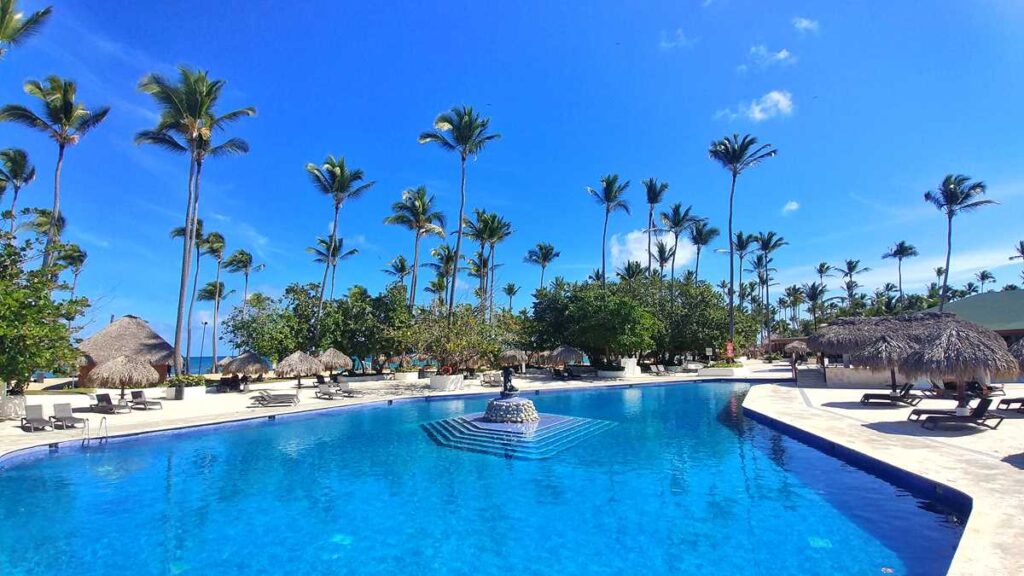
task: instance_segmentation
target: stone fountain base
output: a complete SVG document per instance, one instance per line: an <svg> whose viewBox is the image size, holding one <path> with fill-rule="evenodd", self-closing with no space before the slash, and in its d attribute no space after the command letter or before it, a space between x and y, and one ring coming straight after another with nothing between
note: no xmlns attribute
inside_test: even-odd
<svg viewBox="0 0 1024 576"><path fill-rule="evenodd" d="M483 417L484 422L501 423L528 423L540 421L540 416L531 400L519 397L510 397L493 399L489 401Z"/></svg>

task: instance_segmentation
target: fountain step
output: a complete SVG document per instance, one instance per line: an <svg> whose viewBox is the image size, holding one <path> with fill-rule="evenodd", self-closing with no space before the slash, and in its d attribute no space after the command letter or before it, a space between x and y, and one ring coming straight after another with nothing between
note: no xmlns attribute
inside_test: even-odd
<svg viewBox="0 0 1024 576"><path fill-rule="evenodd" d="M440 446L516 459L533 460L548 458L594 435L614 426L613 422L591 419L563 416L543 415L540 423L523 426L487 423L480 420L480 415L466 415L423 424L422 427L430 438Z"/></svg>

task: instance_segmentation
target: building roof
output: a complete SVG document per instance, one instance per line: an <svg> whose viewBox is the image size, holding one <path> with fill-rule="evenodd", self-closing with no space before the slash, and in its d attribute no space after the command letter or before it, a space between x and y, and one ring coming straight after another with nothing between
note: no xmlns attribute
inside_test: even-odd
<svg viewBox="0 0 1024 576"><path fill-rule="evenodd" d="M946 304L945 311L954 313L966 320L998 332L1012 332L1019 331L1024 332L1024 291L1018 290L1007 290L1009 291L991 292L974 295Z"/></svg>
<svg viewBox="0 0 1024 576"><path fill-rule="evenodd" d="M85 357L87 363L99 364L121 356L127 356L147 361L153 365L173 364L174 348L154 331L153 331L145 321L135 316L128 315L118 319L85 340L78 347Z"/></svg>

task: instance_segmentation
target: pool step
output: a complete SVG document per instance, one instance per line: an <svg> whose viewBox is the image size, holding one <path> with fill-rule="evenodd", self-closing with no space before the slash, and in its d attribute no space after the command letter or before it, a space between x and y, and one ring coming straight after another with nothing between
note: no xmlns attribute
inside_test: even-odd
<svg viewBox="0 0 1024 576"><path fill-rule="evenodd" d="M613 427L615 423L609 421L565 416L543 415L540 423L529 425L497 425L483 422L480 414L470 414L427 423L421 425L429 437L440 446L516 459L533 460L548 458L596 434Z"/></svg>

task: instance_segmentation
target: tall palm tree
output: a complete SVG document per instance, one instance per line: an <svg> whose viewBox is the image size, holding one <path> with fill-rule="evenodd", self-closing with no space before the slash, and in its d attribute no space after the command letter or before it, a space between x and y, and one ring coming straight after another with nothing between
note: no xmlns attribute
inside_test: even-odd
<svg viewBox="0 0 1024 576"><path fill-rule="evenodd" d="M633 281L644 276L645 270L640 261L630 260L616 272L617 277L624 281Z"/></svg>
<svg viewBox="0 0 1024 576"><path fill-rule="evenodd" d="M604 275L600 268L595 268L588 277L586 281L595 283L598 282L604 283L605 279Z"/></svg>
<svg viewBox="0 0 1024 576"><path fill-rule="evenodd" d="M844 287L847 293L847 304L851 312L854 312L855 304L855 290L861 286L856 282L855 277L856 275L870 271L870 268L860 266L861 260L847 259L842 266L837 266L833 269L839 272L841 277L845 279Z"/></svg>
<svg viewBox="0 0 1024 576"><path fill-rule="evenodd" d="M541 271L539 288L544 286L544 274L547 266L555 259L560 256L560 252L555 250L553 244L541 242L537 244L535 248L530 249L524 259L524 262L540 266Z"/></svg>
<svg viewBox="0 0 1024 576"><path fill-rule="evenodd" d="M265 270L265 264L254 265L254 259L252 254L245 250L240 249L235 252L226 260L225 265L226 270L231 273L242 273L244 280L243 289L242 310L243 316L247 309L248 286L249 278L252 273L257 273ZM333 288L333 278L332 280L332 290Z"/></svg>
<svg viewBox="0 0 1024 576"><path fill-rule="evenodd" d="M186 324L187 328L185 340L185 372L191 373L190 363L193 328L193 314L198 292L198 281L201 265L201 256L205 246L206 237L204 233L203 220L197 218L195 228L193 232L195 243L195 267L193 275L191 295L187 311ZM185 239L188 235L188 229L184 226L173 228L169 236L173 239L180 238Z"/></svg>
<svg viewBox="0 0 1024 576"><path fill-rule="evenodd" d="M1014 248L1015 255L1009 257L1009 260L1024 260L1024 240L1018 242L1018 244Z"/></svg>
<svg viewBox="0 0 1024 576"><path fill-rule="evenodd" d="M52 13L52 7L47 7L33 13L26 18L16 5L16 0L0 0L0 58L3 58L11 47L19 45L29 38L36 34Z"/></svg>
<svg viewBox="0 0 1024 576"><path fill-rule="evenodd" d="M984 293L984 289L986 284L991 282L992 283L996 282L996 278L989 270L982 270L975 275L975 279L980 283L980 293Z"/></svg>
<svg viewBox="0 0 1024 576"><path fill-rule="evenodd" d="M204 288L200 289L197 299L201 301L214 301L214 312L212 322L213 326L211 334L213 361L211 372L216 369L217 351L217 326L219 315L219 304L228 296L224 292L224 285L221 281L221 276L226 248L226 242L223 236L217 232L209 232L205 237L203 244L203 254L213 257L217 265L216 270L215 281L208 283ZM203 289L215 289L213 295L209 294L204 298Z"/></svg>
<svg viewBox="0 0 1024 576"><path fill-rule="evenodd" d="M897 259L898 265L898 284L897 282L900 303L904 302L904 294L902 286L902 262L904 259L918 256L919 254L915 246L904 241L899 241L889 251L882 255L882 259Z"/></svg>
<svg viewBox="0 0 1024 576"><path fill-rule="evenodd" d="M753 234L746 234L741 231L736 231L732 242L734 251L738 260L741 264L745 261L748 254L756 248L757 237ZM743 309L745 293L741 289L738 296L740 310ZM738 279L737 283L742 287L743 283L743 266L741 265L739 269Z"/></svg>
<svg viewBox="0 0 1024 576"><path fill-rule="evenodd" d="M645 188L646 196L646 200L649 208L647 232L647 249L648 261L647 265L648 273L652 272L652 237L656 227L654 221L654 214L656 206L661 203L665 194L669 187L667 182L658 182L654 177L642 181Z"/></svg>
<svg viewBox="0 0 1024 576"><path fill-rule="evenodd" d="M346 201L357 199L374 185L375 181L364 181L364 172L360 169L348 169L344 157L336 158L329 154L320 166L309 162L305 167L315 188L320 192L329 196L332 200L334 211L331 232L328 241L332 244L337 241L338 224L340 209ZM322 314L324 295L328 271L332 270L338 261L326 262L320 291L317 318Z"/></svg>
<svg viewBox="0 0 1024 576"><path fill-rule="evenodd" d="M670 264L675 255L675 248L668 245L660 238L655 244L655 257L659 266L659 274L663 279L664 273L664 267Z"/></svg>
<svg viewBox="0 0 1024 576"><path fill-rule="evenodd" d="M23 105L8 104L0 108L0 121L14 122L45 133L57 144L58 153L54 176L54 188L52 214L57 218L61 217L60 202L60 181L66 147L77 144L83 136L101 123L109 112L109 107L102 107L92 112L76 99L77 88L75 82L54 75L46 78L45 83L35 80L26 81L23 86L24 91L29 95L39 99L43 106L43 116L38 115ZM44 267L48 267L54 262L55 246L59 241L59 235L55 226L51 226L48 232L44 253Z"/></svg>
<svg viewBox="0 0 1024 576"><path fill-rule="evenodd" d="M470 240L478 243L479 247L476 258L472 261L477 265L474 275L478 280L478 286L477 290L480 300L481 314L484 313L486 298L486 294L489 278L488 270L490 261L485 255L485 249L490 238L496 235L495 227L496 223L493 214L481 209L474 209L475 221L467 218L463 224L465 236Z"/></svg>
<svg viewBox="0 0 1024 576"><path fill-rule="evenodd" d="M947 221L947 233L945 271L943 275L939 309L940 313L944 310L944 305L947 300L948 280L952 243L952 223L955 216L972 211L982 206L995 203L994 201L979 198L986 193L987 186L982 182L971 182L969 176L948 174L937 189L924 193L924 199L932 204L946 215Z"/></svg>
<svg viewBox="0 0 1024 576"><path fill-rule="evenodd" d="M786 298L789 302L791 309L791 320L795 328L799 320L799 306L804 303L805 299L804 294L800 286L796 285L789 285L784 292Z"/></svg>
<svg viewBox="0 0 1024 576"><path fill-rule="evenodd" d="M709 245L720 235L720 229L709 225L706 220L697 220L689 230L689 236L691 243L696 247L696 254L694 270L694 274L695 280L699 279L699 270L700 256L703 248Z"/></svg>
<svg viewBox="0 0 1024 576"><path fill-rule="evenodd" d="M460 161L460 205L458 217L458 227L454 255L455 262L461 258L461 245L465 214L466 192L466 164L469 157L478 155L488 143L500 138L500 134L489 132L490 119L481 117L470 106L452 107L448 112L441 113L434 121L433 130L421 133L418 139L419 144L435 143L444 150L458 153ZM448 303L448 318L450 323L453 311L457 269L453 269L449 289L451 293Z"/></svg>
<svg viewBox="0 0 1024 576"><path fill-rule="evenodd" d="M330 288L329 299L334 300L333 296L334 292L336 269L339 262L358 254L358 249L344 250L344 238L336 238L330 236L326 238L318 237L316 241L316 245L306 249L307 252L314 255L314 262L322 264L330 271ZM326 287L322 285L320 289L321 295L326 292ZM326 275L323 281L327 281Z"/></svg>
<svg viewBox="0 0 1024 576"><path fill-rule="evenodd" d="M31 183L36 175L36 169L31 163L26 152L16 148L8 148L0 152L0 183L3 187L10 186L12 191L10 234L14 236L17 221L16 214L17 201L21 189Z"/></svg>
<svg viewBox="0 0 1024 576"><path fill-rule="evenodd" d="M66 227L66 218L62 215L57 218L53 218L52 213L49 209L39 208L32 208L30 211L31 215L29 219L18 226L16 230L28 229L38 236L46 236L50 229L51 225L55 225L58 231L61 235Z"/></svg>
<svg viewBox="0 0 1024 576"><path fill-rule="evenodd" d="M513 297L519 293L520 289L517 285L512 282L508 282L503 289L503 294L509 298L509 305L508 310L511 311L512 309L512 301Z"/></svg>
<svg viewBox="0 0 1024 576"><path fill-rule="evenodd" d="M384 273L397 279L397 283L398 283L404 286L405 282L405 278L415 272L410 267L408 262L404 255L398 255L397 257L390 261L388 267L382 270Z"/></svg>
<svg viewBox="0 0 1024 576"><path fill-rule="evenodd" d="M730 291L728 297L729 329L729 343L733 343L735 332L734 299L735 286L734 277L733 214L736 182L740 174L755 166L764 160L775 156L778 152L769 144L757 146L757 138L747 135L740 137L736 134L712 142L709 147L709 157L717 162L731 174L731 184L729 198L728 235L730 242Z"/></svg>
<svg viewBox="0 0 1024 576"><path fill-rule="evenodd" d="M87 259L87 253L75 244L67 244L61 247L60 253L57 258L57 262L71 270L73 278L69 299L74 299L77 287L79 276ZM67 321L67 326L70 331L72 320L69 318Z"/></svg>
<svg viewBox="0 0 1024 576"><path fill-rule="evenodd" d="M818 327L818 315L824 302L826 291L824 284L820 282L814 282L816 283L804 284L802 288L805 301L808 305L808 310L812 316L812 322L815 329Z"/></svg>
<svg viewBox="0 0 1024 576"><path fill-rule="evenodd" d="M411 308L415 306L419 263L420 243L421 238L432 234L444 238L446 221L444 214L434 208L434 196L428 196L426 186L420 186L414 189L407 189L402 194L402 200L392 205L392 215L385 218L384 223L402 226L414 232L414 256L411 271L410 299L409 304Z"/></svg>
<svg viewBox="0 0 1024 576"><path fill-rule="evenodd" d="M442 244L431 250L431 255L434 259L434 262L428 262L422 265L432 271L436 274L435 282L431 283L434 288L443 286L447 291L449 279L454 277L458 268L454 250L447 244ZM447 294L444 292L439 293L427 291L439 297L442 304L448 306Z"/></svg>
<svg viewBox="0 0 1024 576"><path fill-rule="evenodd" d="M824 286L826 277L831 277L831 273L837 269L835 267L825 262L822 262L817 265L815 269L815 273L819 276L819 282Z"/></svg>
<svg viewBox="0 0 1024 576"><path fill-rule="evenodd" d="M210 281L199 290L198 296L198 300L212 302L214 307L211 333L212 351L212 359L210 373L217 371L217 332L220 304L236 291L234 290L226 291L223 282L217 281Z"/></svg>
<svg viewBox="0 0 1024 576"><path fill-rule="evenodd" d="M668 211L660 214L662 225L673 237L673 255L671 265L670 277L674 280L675 276L675 257L678 250L678 242L680 235L690 230L697 222L703 220L692 213L692 206L688 206L684 211L681 204L677 202L671 205Z"/></svg>
<svg viewBox="0 0 1024 576"><path fill-rule="evenodd" d="M491 222L489 228L489 232L486 238L488 246L489 277L490 277L487 293L489 297L489 317L493 317L494 300L496 276L496 270L499 265L496 260L495 251L498 244L506 240L513 232L511 223L495 213L492 213L490 217Z"/></svg>
<svg viewBox="0 0 1024 576"><path fill-rule="evenodd" d="M424 291L435 296L435 301L441 306L445 306L448 289L447 291L448 276L437 276L429 281Z"/></svg>
<svg viewBox="0 0 1024 576"><path fill-rule="evenodd" d="M135 137L136 144L150 144L175 153L185 154L189 161L183 245L174 341L174 362L176 373L181 371L180 361L186 296L192 253L197 244L198 211L202 171L206 159L248 153L248 144L240 138L230 138L216 145L211 141L213 133L224 129L231 123L241 118L255 116L256 110L252 107L240 108L221 115L215 109L225 82L210 79L207 72L180 67L176 84L159 74L149 74L140 81L137 89L153 97L160 109L160 118L155 128L138 132Z"/></svg>
<svg viewBox="0 0 1024 576"><path fill-rule="evenodd" d="M610 174L602 177L600 189L596 190L588 186L586 190L596 201L604 207L604 223L602 235L601 254L601 275L603 284L606 277L606 254L607 228L610 215L614 212L620 210L630 215L630 209L628 203L623 197L626 190L629 186L630 182L619 183L619 176L615 174Z"/></svg>
<svg viewBox="0 0 1024 576"><path fill-rule="evenodd" d="M770 304L770 288L772 279L770 265L773 259L772 254L784 246L789 244L783 237L779 236L773 231L766 232L759 232L757 236L757 243L759 251L765 256L765 266L764 270L765 280L765 302ZM770 343L771 333L771 315L766 322L766 331L768 340Z"/></svg>

